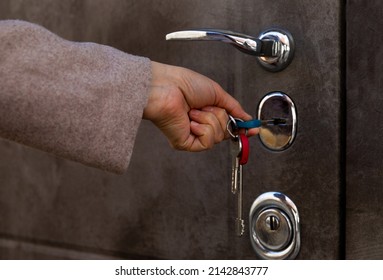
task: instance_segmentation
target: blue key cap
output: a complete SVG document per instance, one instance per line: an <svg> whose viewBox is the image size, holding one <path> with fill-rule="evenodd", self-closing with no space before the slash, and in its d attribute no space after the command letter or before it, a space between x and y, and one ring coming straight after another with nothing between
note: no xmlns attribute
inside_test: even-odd
<svg viewBox="0 0 383 280"><path fill-rule="evenodd" d="M242 121L238 119L235 119L237 128L251 129L254 128L260 127L263 125L274 125L283 126L287 124L287 119L283 118L272 118L274 119L267 120L263 120L255 119L247 121Z"/></svg>
<svg viewBox="0 0 383 280"><path fill-rule="evenodd" d="M242 121L244 122L238 121L237 120L236 124L238 128L243 128L248 129L260 127L262 125L262 121L257 119L252 119L254 120L246 121Z"/></svg>

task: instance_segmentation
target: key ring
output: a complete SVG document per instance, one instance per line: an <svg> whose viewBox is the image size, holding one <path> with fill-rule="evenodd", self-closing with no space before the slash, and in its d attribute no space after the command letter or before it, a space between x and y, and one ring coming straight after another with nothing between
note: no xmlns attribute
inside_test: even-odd
<svg viewBox="0 0 383 280"><path fill-rule="evenodd" d="M227 123L226 128L228 132L232 138L237 138L237 137L239 133L235 134L234 135L234 131L238 132L239 130L239 126L238 128L237 122L245 122L242 119L238 118L234 118L233 116L229 115L229 119ZM248 133L248 129L246 128L245 128L245 133L246 137ZM230 125L231 129L229 127Z"/></svg>

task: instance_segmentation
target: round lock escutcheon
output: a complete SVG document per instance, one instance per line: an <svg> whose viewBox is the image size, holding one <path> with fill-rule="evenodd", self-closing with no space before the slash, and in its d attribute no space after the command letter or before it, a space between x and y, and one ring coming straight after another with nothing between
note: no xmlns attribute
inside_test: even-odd
<svg viewBox="0 0 383 280"><path fill-rule="evenodd" d="M275 42L275 46L274 46L276 54L278 54L273 57L268 57L262 56L258 57L258 61L261 66L266 70L273 72L277 72L281 71L287 67L292 61L294 56L295 46L293 37L290 32L286 30L278 28L271 28L264 31L257 37L261 40L271 40Z"/></svg>
<svg viewBox="0 0 383 280"><path fill-rule="evenodd" d="M251 244L256 254L263 259L294 259L300 251L300 228L298 211L295 205L288 197L281 193L277 192L269 192L264 194L263 194L256 199L251 207L249 219Z"/></svg>

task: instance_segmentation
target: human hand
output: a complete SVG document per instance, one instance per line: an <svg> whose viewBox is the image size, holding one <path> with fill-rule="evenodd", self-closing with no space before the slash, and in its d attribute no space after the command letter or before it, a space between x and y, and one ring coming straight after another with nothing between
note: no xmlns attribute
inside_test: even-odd
<svg viewBox="0 0 383 280"><path fill-rule="evenodd" d="M222 89L217 83L206 77L188 69L154 62L152 62L152 81L147 105L144 110L143 118L150 120L163 132L168 139L171 146L178 150L183 150L195 152L212 148L214 144L218 143L225 139L229 138L226 128L229 114L236 118L240 118L244 120L250 120L251 116L244 111L238 101L237 101ZM258 133L258 129L251 129L248 133L248 137Z"/></svg>

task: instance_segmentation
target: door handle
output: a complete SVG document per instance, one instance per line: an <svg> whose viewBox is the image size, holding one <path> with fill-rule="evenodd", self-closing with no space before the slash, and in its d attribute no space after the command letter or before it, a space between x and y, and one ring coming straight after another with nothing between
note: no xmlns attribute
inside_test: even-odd
<svg viewBox="0 0 383 280"><path fill-rule="evenodd" d="M196 30L187 30L174 32L166 35L166 40L185 40L208 41L220 41L226 43L231 44L238 49L243 52L251 55L258 56L270 56L274 57L278 55L278 49L277 42L273 40L262 40L243 34L237 33L230 31L226 30L206 29L200 29Z"/></svg>
<svg viewBox="0 0 383 280"><path fill-rule="evenodd" d="M256 56L262 67L269 71L276 72L281 71L289 65L293 59L295 46L292 35L287 31L276 28L264 30L257 38L247 35L226 30L214 29L195 29L178 31L170 33L166 35L166 40L189 41L218 41L230 44L242 52L251 55Z"/></svg>

